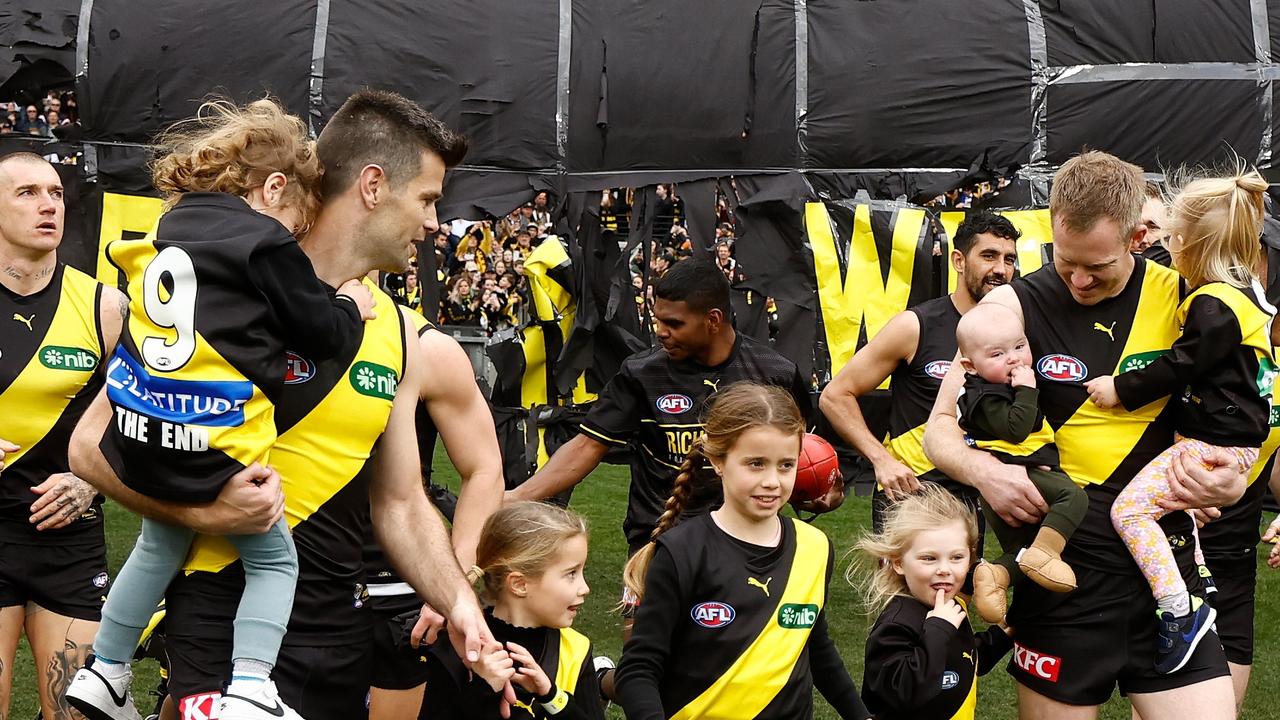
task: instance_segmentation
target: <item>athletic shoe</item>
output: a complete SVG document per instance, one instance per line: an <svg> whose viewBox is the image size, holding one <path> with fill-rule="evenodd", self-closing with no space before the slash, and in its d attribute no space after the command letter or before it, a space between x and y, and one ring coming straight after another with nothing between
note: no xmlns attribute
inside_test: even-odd
<svg viewBox="0 0 1280 720"><path fill-rule="evenodd" d="M1206 599L1212 604L1214 598L1213 596L1218 592L1211 571L1204 565L1197 565L1198 574L1201 579L1202 592L1206 595Z"/></svg>
<svg viewBox="0 0 1280 720"><path fill-rule="evenodd" d="M1021 570L1038 585L1054 592L1067 592L1076 589L1076 580L1073 569L1059 556L1052 554L1034 546L1030 546L1020 551L1016 560Z"/></svg>
<svg viewBox="0 0 1280 720"><path fill-rule="evenodd" d="M247 695L226 694L222 697L218 716L220 720L304 720L301 716L280 700L274 682L266 681L253 692Z"/></svg>
<svg viewBox="0 0 1280 720"><path fill-rule="evenodd" d="M1007 591L1010 584L1010 577L1007 569L1000 565L981 560L974 570L973 579L974 590L973 599L981 617L989 624L999 624L1004 622L1007 611Z"/></svg>
<svg viewBox="0 0 1280 720"><path fill-rule="evenodd" d="M134 704L129 692L132 676L130 671L126 670L125 674L115 680L109 680L92 667L96 658L90 655L84 667L78 670L65 695L67 702L89 720L142 720Z"/></svg>
<svg viewBox="0 0 1280 720"><path fill-rule="evenodd" d="M1156 611L1159 619L1158 641L1155 665L1157 672L1167 674L1175 672L1184 666L1200 642L1211 630L1216 618L1217 612L1213 607L1196 596L1191 596L1191 612L1183 616L1175 616L1171 613Z"/></svg>
<svg viewBox="0 0 1280 720"><path fill-rule="evenodd" d="M612 699L605 694L604 679L608 673L616 668L616 663L607 656L601 655L593 658L593 667L598 683L602 704L602 708L607 711L611 704Z"/></svg>

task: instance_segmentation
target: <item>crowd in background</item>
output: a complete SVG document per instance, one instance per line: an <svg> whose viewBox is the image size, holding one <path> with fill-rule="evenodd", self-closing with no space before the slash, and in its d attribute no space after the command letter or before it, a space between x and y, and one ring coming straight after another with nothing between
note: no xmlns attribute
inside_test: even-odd
<svg viewBox="0 0 1280 720"><path fill-rule="evenodd" d="M38 100L23 102L16 100L0 103L3 108L3 115L0 119L0 134L14 134L74 141L79 138L80 123L77 103L74 90L54 88L46 91L44 96Z"/></svg>

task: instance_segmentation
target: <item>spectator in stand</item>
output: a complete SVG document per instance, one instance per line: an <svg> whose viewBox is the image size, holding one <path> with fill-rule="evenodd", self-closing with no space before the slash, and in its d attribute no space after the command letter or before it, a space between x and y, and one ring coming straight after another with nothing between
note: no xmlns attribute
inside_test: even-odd
<svg viewBox="0 0 1280 720"><path fill-rule="evenodd" d="M39 135L43 136L48 134L48 127L46 121L39 114L37 107L34 105L28 105L25 110L25 114L20 117L16 128L18 133L32 135Z"/></svg>
<svg viewBox="0 0 1280 720"><path fill-rule="evenodd" d="M552 220L551 215L551 203L549 195L545 190L537 194L533 202L533 220L540 226L544 227L551 224Z"/></svg>
<svg viewBox="0 0 1280 720"><path fill-rule="evenodd" d="M737 261L732 255L732 248L730 242L726 241L722 241L716 244L716 262L721 271L724 273L731 285L739 282L745 278Z"/></svg>
<svg viewBox="0 0 1280 720"><path fill-rule="evenodd" d="M452 325L474 326L479 324L479 297L472 292L473 288L471 278L466 274L452 276L446 286L447 290L446 300L442 303L441 324Z"/></svg>
<svg viewBox="0 0 1280 720"><path fill-rule="evenodd" d="M683 222L683 202L676 194L675 185L659 184L656 189L657 197L657 203L654 215L653 238L664 239L669 235L673 224Z"/></svg>
<svg viewBox="0 0 1280 720"><path fill-rule="evenodd" d="M651 278L651 282L655 282L665 274L666 272L676 261L675 255L668 251L664 251L654 255L651 265L652 271Z"/></svg>

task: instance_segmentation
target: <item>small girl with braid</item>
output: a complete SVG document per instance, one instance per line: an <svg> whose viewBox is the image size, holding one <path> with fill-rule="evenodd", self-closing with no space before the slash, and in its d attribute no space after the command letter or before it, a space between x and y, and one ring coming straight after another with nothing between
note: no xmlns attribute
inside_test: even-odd
<svg viewBox="0 0 1280 720"><path fill-rule="evenodd" d="M1166 396L1173 396L1177 442L1141 470L1112 503L1112 522L1149 583L1157 602L1158 642L1155 666L1159 673L1172 673L1181 668L1212 629L1217 613L1209 603L1189 593L1159 519L1169 513L1158 503L1175 499L1168 481L1173 460L1184 453L1198 460L1227 452L1244 472L1257 461L1260 446L1269 433L1276 365L1272 352L1271 328L1276 309L1268 302L1258 279L1264 259L1260 242L1267 182L1258 172L1241 167L1232 176L1203 178L1188 183L1173 200L1171 234L1167 243L1175 267L1192 291L1177 310L1183 333L1168 352L1141 368L1113 376L1101 376L1086 384L1093 402L1100 407L1134 410Z"/></svg>
<svg viewBox="0 0 1280 720"><path fill-rule="evenodd" d="M830 540L818 529L779 514L791 495L805 424L795 402L786 390L742 381L721 389L710 408L704 431L685 458L650 543L631 558L624 571L624 583L642 600L615 679L617 694L629 720L708 717L749 717L764 720L812 718L815 686L844 719L865 720L869 716L827 630L825 604L834 560ZM696 483L695 469L709 461L723 488L723 505L710 513L679 521Z"/></svg>

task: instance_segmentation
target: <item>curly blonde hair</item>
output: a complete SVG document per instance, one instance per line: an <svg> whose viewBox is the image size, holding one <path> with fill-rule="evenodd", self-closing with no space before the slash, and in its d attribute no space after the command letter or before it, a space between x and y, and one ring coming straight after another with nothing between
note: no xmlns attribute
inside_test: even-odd
<svg viewBox="0 0 1280 720"><path fill-rule="evenodd" d="M864 562L851 562L845 572L846 581L861 592L868 614L879 614L894 596L909 594L904 578L894 570L892 561L903 557L918 534L959 522L964 528L972 557L978 541L978 531L975 512L948 491L935 483L923 482L919 491L892 505L887 511L881 532L865 534L856 544L853 552L860 552Z"/></svg>
<svg viewBox="0 0 1280 720"><path fill-rule="evenodd" d="M299 208L303 229L309 226L317 210L319 189L323 171L305 123L297 117L289 114L272 98L264 98L240 107L227 99L213 99L202 104L194 118L178 122L156 138L157 158L151 165L153 186L165 197L166 207L171 207L184 192L220 192L242 196L263 185L272 173L282 172L288 180L282 202Z"/></svg>

